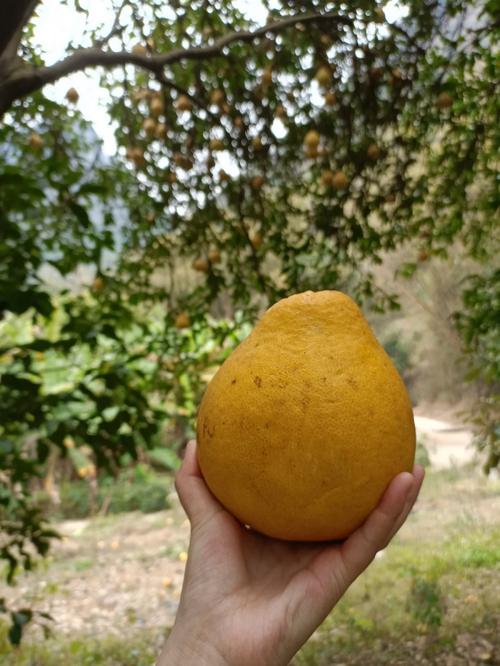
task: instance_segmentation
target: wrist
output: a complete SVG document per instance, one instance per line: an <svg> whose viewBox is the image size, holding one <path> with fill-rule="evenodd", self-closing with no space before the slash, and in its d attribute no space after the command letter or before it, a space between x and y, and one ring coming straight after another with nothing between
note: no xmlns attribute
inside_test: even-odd
<svg viewBox="0 0 500 666"><path fill-rule="evenodd" d="M165 644L158 660L155 666L235 666L228 663L212 643L206 637L198 636L194 633L184 633L183 635L174 627Z"/></svg>

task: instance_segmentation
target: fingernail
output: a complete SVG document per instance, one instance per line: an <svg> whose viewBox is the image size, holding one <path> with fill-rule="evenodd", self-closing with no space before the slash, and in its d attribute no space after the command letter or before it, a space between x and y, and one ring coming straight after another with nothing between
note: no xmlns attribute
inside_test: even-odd
<svg viewBox="0 0 500 666"><path fill-rule="evenodd" d="M196 443L195 440L192 440L188 441L184 448L182 455L183 460L189 452L192 450Z"/></svg>

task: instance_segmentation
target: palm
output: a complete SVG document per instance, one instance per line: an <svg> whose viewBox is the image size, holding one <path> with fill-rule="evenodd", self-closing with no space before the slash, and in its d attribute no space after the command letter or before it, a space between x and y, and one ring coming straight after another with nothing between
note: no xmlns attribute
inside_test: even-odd
<svg viewBox="0 0 500 666"><path fill-rule="evenodd" d="M248 588L255 590L257 586L263 588L266 597L283 592L291 582L297 580L297 575L307 573L307 568L321 552L327 550L324 545L287 542L266 537L256 532L244 528L227 512L223 510L214 516L212 524L206 526L210 531L206 546L209 553L213 547L214 557L221 563L226 572L225 584L226 592ZM206 565L212 567L214 563L207 559ZM221 554L219 543L226 545ZM327 549L332 550L331 544Z"/></svg>
<svg viewBox="0 0 500 666"><path fill-rule="evenodd" d="M218 625L229 645L239 645L249 625L254 627L255 636L259 636L258 654L251 654L248 663L257 664L264 659L267 645L270 654L286 630L287 614L294 611L306 599L311 611L305 615L302 631L296 632L297 648L328 612L330 606L325 603L325 595L314 569L314 564L322 554L331 553L335 547L322 545L290 543L268 538L243 527L227 512L221 509L214 514L211 519L201 525L197 538L193 538L189 565L192 570L190 595L211 600L205 612L213 612L217 608ZM254 641L250 638L247 653Z"/></svg>

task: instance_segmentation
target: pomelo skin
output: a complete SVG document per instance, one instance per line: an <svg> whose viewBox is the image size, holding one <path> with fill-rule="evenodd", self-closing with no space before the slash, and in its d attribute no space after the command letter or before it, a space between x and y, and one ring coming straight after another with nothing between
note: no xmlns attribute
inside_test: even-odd
<svg viewBox="0 0 500 666"><path fill-rule="evenodd" d="M200 406L197 425L198 459L206 483L218 500L241 522L266 535L286 540L317 541L344 539L361 524L375 507L392 479L399 473L413 469L416 442L412 406L404 383L356 304L346 295L336 290L298 294L278 302L265 313L249 337L230 355L209 384Z"/></svg>

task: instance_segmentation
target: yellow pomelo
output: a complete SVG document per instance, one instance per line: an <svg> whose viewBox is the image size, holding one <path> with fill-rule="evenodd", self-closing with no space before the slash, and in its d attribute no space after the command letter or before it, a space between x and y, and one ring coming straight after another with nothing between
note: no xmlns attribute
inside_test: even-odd
<svg viewBox="0 0 500 666"><path fill-rule="evenodd" d="M411 403L403 382L391 361L375 337L359 308L348 296L336 291L302 293L280 301L266 312L250 335L227 359L210 383L201 404L198 417L198 454L201 470L210 489L223 505L243 523L269 536L290 540L329 540L345 538L367 518L396 474L412 470L415 451L415 431Z"/></svg>

